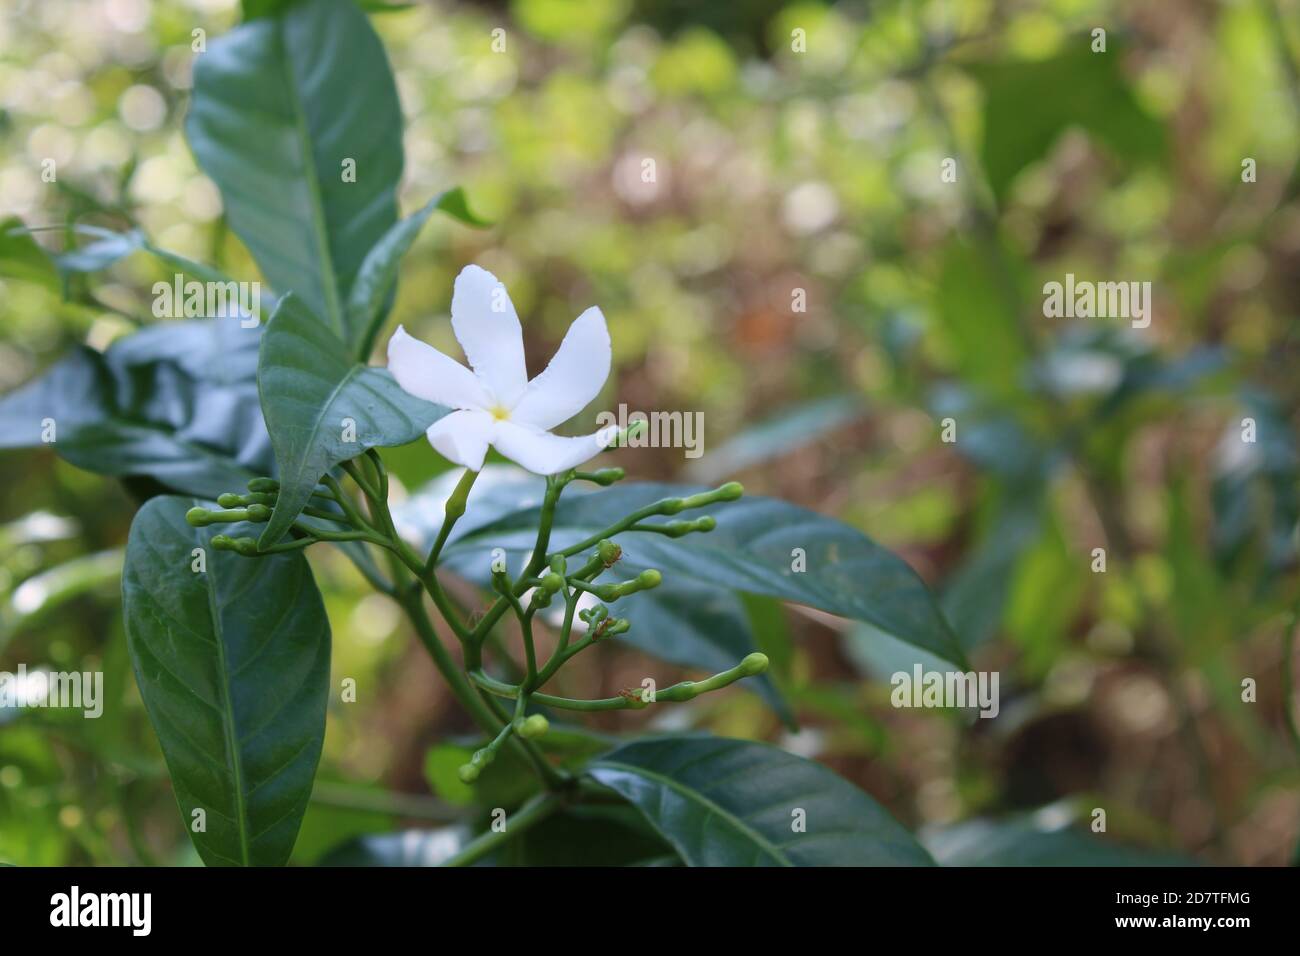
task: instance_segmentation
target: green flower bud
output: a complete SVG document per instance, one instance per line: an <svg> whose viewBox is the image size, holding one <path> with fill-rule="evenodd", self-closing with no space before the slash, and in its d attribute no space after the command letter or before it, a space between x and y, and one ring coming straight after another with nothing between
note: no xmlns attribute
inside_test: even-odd
<svg viewBox="0 0 1300 956"><path fill-rule="evenodd" d="M473 763L462 764L457 770L457 774L460 780L466 784L473 784L478 778L481 771L479 766Z"/></svg>
<svg viewBox="0 0 1300 956"><path fill-rule="evenodd" d="M541 578L541 587L551 595L557 592L564 586L564 577L553 571L548 573Z"/></svg>
<svg viewBox="0 0 1300 956"><path fill-rule="evenodd" d="M224 493L217 497L217 503L223 508L233 508L241 506L245 503L241 495L234 493Z"/></svg>
<svg viewBox="0 0 1300 956"><path fill-rule="evenodd" d="M625 470L619 467L613 467L599 470L593 473L587 474L583 477L601 486L607 487L624 478L625 476Z"/></svg>
<svg viewBox="0 0 1300 956"><path fill-rule="evenodd" d="M622 550L620 546L613 542L607 539L602 539L597 546L597 555L606 567L610 567L620 559L622 555Z"/></svg>
<svg viewBox="0 0 1300 956"><path fill-rule="evenodd" d="M478 473L472 470L467 469L464 473L447 499L444 506L445 520L452 523L465 513L467 506L467 500Z"/></svg>
<svg viewBox="0 0 1300 956"><path fill-rule="evenodd" d="M726 502L738 500L743 494L744 490L742 485L738 482L729 482L711 491L691 496L684 500L684 508L697 508L718 502Z"/></svg>
<svg viewBox="0 0 1300 956"><path fill-rule="evenodd" d="M549 730L549 722L546 717L540 714L535 714L525 718L517 729L518 735L525 739L534 739L542 736Z"/></svg>
<svg viewBox="0 0 1300 956"><path fill-rule="evenodd" d="M186 521L193 526L200 527L221 523L244 521L249 520L249 512L243 508L227 509L212 511L201 508L192 508L186 513Z"/></svg>
<svg viewBox="0 0 1300 956"><path fill-rule="evenodd" d="M210 544L215 550L224 551L232 551L236 550L235 541L232 537L222 534L218 534L211 537Z"/></svg>
<svg viewBox="0 0 1300 956"><path fill-rule="evenodd" d="M748 655L741 661L740 666L745 676L756 676L766 671L769 665L769 658L764 654L759 652L755 652Z"/></svg>
<svg viewBox="0 0 1300 956"><path fill-rule="evenodd" d="M252 557L258 555L258 549L256 540L250 537L241 537L233 539L233 548L238 554L248 557Z"/></svg>
<svg viewBox="0 0 1300 956"><path fill-rule="evenodd" d="M594 590L598 598L603 601L614 601L622 597L644 590L652 589L660 584L662 580L662 574L653 568L640 573L636 578L622 583L599 585Z"/></svg>
<svg viewBox="0 0 1300 956"><path fill-rule="evenodd" d="M686 500L681 498L675 498L671 499L666 499L660 503L660 512L665 515L671 515L679 513L686 505Z"/></svg>
<svg viewBox="0 0 1300 956"><path fill-rule="evenodd" d="M743 495L744 491L743 485L739 482L733 481L724 484L714 492L718 501L732 501L740 499Z"/></svg>
<svg viewBox="0 0 1300 956"><path fill-rule="evenodd" d="M258 477L250 480L247 484L249 491L256 492L263 492L272 493L277 492L280 488L279 482L274 479L267 477Z"/></svg>
<svg viewBox="0 0 1300 956"><path fill-rule="evenodd" d="M579 618L587 623L590 627L594 627L600 624L608 615L608 608L602 604L598 604L594 606L580 611L578 613Z"/></svg>
<svg viewBox="0 0 1300 956"><path fill-rule="evenodd" d="M611 637L622 633L626 633L630 628L630 621L626 619L618 618L609 623L609 625L603 629L601 637Z"/></svg>
<svg viewBox="0 0 1300 956"><path fill-rule="evenodd" d="M252 504L247 507L248 520L255 523L262 523L269 520L272 513L272 509L263 504Z"/></svg>
<svg viewBox="0 0 1300 956"><path fill-rule="evenodd" d="M696 531L707 533L715 530L717 523L715 518L709 514L698 519L694 522Z"/></svg>
<svg viewBox="0 0 1300 956"><path fill-rule="evenodd" d="M553 571L562 576L566 573L567 563L563 554L556 553L552 558L550 563L550 567Z"/></svg>

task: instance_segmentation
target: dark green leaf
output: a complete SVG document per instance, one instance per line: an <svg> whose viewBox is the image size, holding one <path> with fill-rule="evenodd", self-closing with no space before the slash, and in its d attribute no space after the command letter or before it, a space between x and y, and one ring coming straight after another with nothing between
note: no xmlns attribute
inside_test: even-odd
<svg viewBox="0 0 1300 956"><path fill-rule="evenodd" d="M37 379L0 399L0 415L7 424L0 436L0 448L40 447L47 418L54 423L52 450L76 466L101 474L150 477L172 490L210 497L239 486L253 475L270 473L274 463L258 403L255 374L260 329L243 329L236 319L173 322L148 328L113 343L104 354L81 346Z"/></svg>
<svg viewBox="0 0 1300 956"><path fill-rule="evenodd" d="M606 867L652 865L681 865L671 847L635 808L624 805L576 805L553 815L506 844L489 859L504 865L550 867Z"/></svg>
<svg viewBox="0 0 1300 956"><path fill-rule="evenodd" d="M716 531L673 539L654 534L626 533L617 536L629 565L662 569L666 582L707 582L715 587L777 597L874 624L883 631L955 663L965 662L959 645L923 582L905 562L848 525L780 501L755 496L710 509L717 519ZM638 509L661 498L680 496L702 490L694 487L652 483L633 483L562 500L555 513L551 549L563 549L599 532ZM485 564L492 547L521 552L534 546L537 509L524 509L481 527L447 547L447 561L470 555ZM806 570L799 572L792 567L795 548L806 554Z"/></svg>
<svg viewBox="0 0 1300 956"><path fill-rule="evenodd" d="M212 529L194 529L185 522L185 510L201 502L186 498L161 497L150 500L135 516L128 542L122 592L130 651L140 693L160 741L187 828L203 860L210 865L281 865L287 860L310 796L324 737L329 680L330 634L323 604L306 560L299 552L252 560L211 548ZM192 832L193 810L205 810L206 832ZM195 548L205 549L206 571L194 571ZM248 534L248 526L221 529L232 535Z"/></svg>
<svg viewBox="0 0 1300 956"><path fill-rule="evenodd" d="M280 293L295 291L341 339L346 333L345 306L355 277L366 254L397 220L396 191L402 172L402 120L395 84L382 46L367 18L351 0L299 0L268 16L251 20L218 39L195 62L193 98L185 129L200 166L218 185L231 226L249 248L269 283ZM344 162L355 161L355 181L344 180Z"/></svg>
<svg viewBox="0 0 1300 956"><path fill-rule="evenodd" d="M386 306L396 282L401 261L432 214L438 209L470 225L487 225L470 212L463 190L454 188L430 200L422 209L392 226L367 254L359 269L348 299L346 313L346 340L355 358L363 362L367 360L386 311Z"/></svg>
<svg viewBox="0 0 1300 956"><path fill-rule="evenodd" d="M560 811L483 857L476 866L587 866L674 865L678 863L670 848L631 807L610 805L600 806L576 806ZM347 841L320 860L322 866L403 867L436 867L460 850L471 838L469 827L459 825L442 828L367 835Z"/></svg>
<svg viewBox="0 0 1300 956"><path fill-rule="evenodd" d="M701 736L673 736L632 742L593 762L588 773L632 802L691 866L836 865L927 865L933 862L923 848L874 800L824 767L764 744Z"/></svg>
<svg viewBox="0 0 1300 956"><path fill-rule="evenodd" d="M279 540L304 508L321 476L340 463L356 457L369 448L406 444L418 438L448 410L414 397L402 390L387 371L354 363L343 343L294 294L282 298L264 333L257 371L262 408L278 465L281 488L275 509L259 541L264 548Z"/></svg>

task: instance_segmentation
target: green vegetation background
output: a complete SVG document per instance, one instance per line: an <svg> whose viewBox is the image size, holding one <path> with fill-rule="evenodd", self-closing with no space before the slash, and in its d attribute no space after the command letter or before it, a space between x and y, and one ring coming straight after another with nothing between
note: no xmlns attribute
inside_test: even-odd
<svg viewBox="0 0 1300 956"><path fill-rule="evenodd" d="M636 478L727 479L841 517L902 554L934 588L979 669L1001 671L1001 716L991 721L890 707L888 674L912 661L863 627L762 603L752 608L756 632L801 723L792 733L755 696L736 689L663 718L729 735L773 740L858 782L952 861L1087 861L1097 845L1130 844L1219 864L1286 864L1300 838L1294 669L1297 499L1295 331L1300 255L1300 5L1293 1L1132 5L1090 1L686 4L669 0L514 0L508 3L430 3L374 16L397 75L407 125L404 212L454 183L495 227L484 232L437 220L406 264L391 320L455 353L446 317L454 274L476 261L504 280L524 321L530 356L548 356L574 315L597 303L609 318L617 366L598 407L704 412L705 455L689 461L678 448L622 451L617 460ZM126 661L117 578L133 501L117 484L29 451L0 465L0 668L104 669L110 701L98 722L39 712L0 712L0 860L23 864L194 862ZM0 218L142 227L158 244L248 278L255 272L182 138L195 27L217 37L240 19L233 0L7 2L0 18ZM358 703L332 703L321 776L294 858L309 864L350 834L447 823L470 796L454 779L455 741L471 730L392 608L334 554L312 552L335 631L334 680L358 679ZM151 317L149 287L168 274L138 255L59 292L0 274L0 391L25 381L76 342L101 348ZM1042 286L1065 275L1153 282L1153 324L1042 318ZM624 648L603 647L565 671L566 691L601 697L673 670ZM1026 836L1091 818L1105 808L1107 833L1035 852ZM422 443L394 456L401 487L415 490L444 466ZM650 718L608 714L600 729L633 732ZM941 441L943 418L957 421L956 443ZM956 159L957 183L941 181L944 159ZM45 158L57 161L57 183L40 179ZM1106 548L1106 572L1094 573L1093 548ZM1106 29L1106 52L1092 52L1095 27Z"/></svg>

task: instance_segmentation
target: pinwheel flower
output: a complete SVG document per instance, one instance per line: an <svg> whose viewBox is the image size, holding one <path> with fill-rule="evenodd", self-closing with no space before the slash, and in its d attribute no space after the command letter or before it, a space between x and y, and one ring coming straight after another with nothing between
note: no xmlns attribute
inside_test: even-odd
<svg viewBox="0 0 1300 956"><path fill-rule="evenodd" d="M503 285L488 271L470 264L456 278L451 308L451 325L473 371L398 327L388 345L388 367L401 387L414 396L455 409L428 428L427 436L434 449L451 461L475 471L481 470L489 445L529 471L546 476L573 468L598 454L617 436L616 426L581 437L558 437L549 431L581 411L597 395L609 374L612 348L604 317L599 308L588 308L571 325L552 361L538 377L528 381L520 322Z"/></svg>

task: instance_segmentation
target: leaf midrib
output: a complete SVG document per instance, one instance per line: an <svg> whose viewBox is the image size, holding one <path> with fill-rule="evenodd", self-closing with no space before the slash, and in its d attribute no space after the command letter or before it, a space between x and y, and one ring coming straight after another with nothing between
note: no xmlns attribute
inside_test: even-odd
<svg viewBox="0 0 1300 956"><path fill-rule="evenodd" d="M615 761L602 760L592 765L596 767L606 767L646 778L669 789L715 813L734 828L764 850L782 866L794 866L793 861L765 837L734 814L703 795L700 791L687 787L674 779L661 773L638 766ZM639 811L677 847L679 842L674 835L666 832L638 806Z"/></svg>
<svg viewBox="0 0 1300 956"><path fill-rule="evenodd" d="M327 317L341 340L347 336L341 306L338 296L337 279L328 238L328 228L321 199L320 184L315 165L315 155L306 121L306 116L296 83L296 77L292 68L289 46L285 41L285 23L277 17L275 35L282 55L280 61L292 109L296 134L301 148L312 216L313 233L322 263L322 283L324 289Z"/></svg>
<svg viewBox="0 0 1300 956"><path fill-rule="evenodd" d="M247 811L244 795L244 775L238 747L238 740L234 725L233 701L231 696L224 638L224 629L219 610L216 604L216 585L215 562L204 574L210 619L213 626L219 669L219 684L221 693L223 734L226 739L229 766L232 774L236 806L235 813L239 831L239 846L243 866L250 865L250 850L247 831Z"/></svg>

